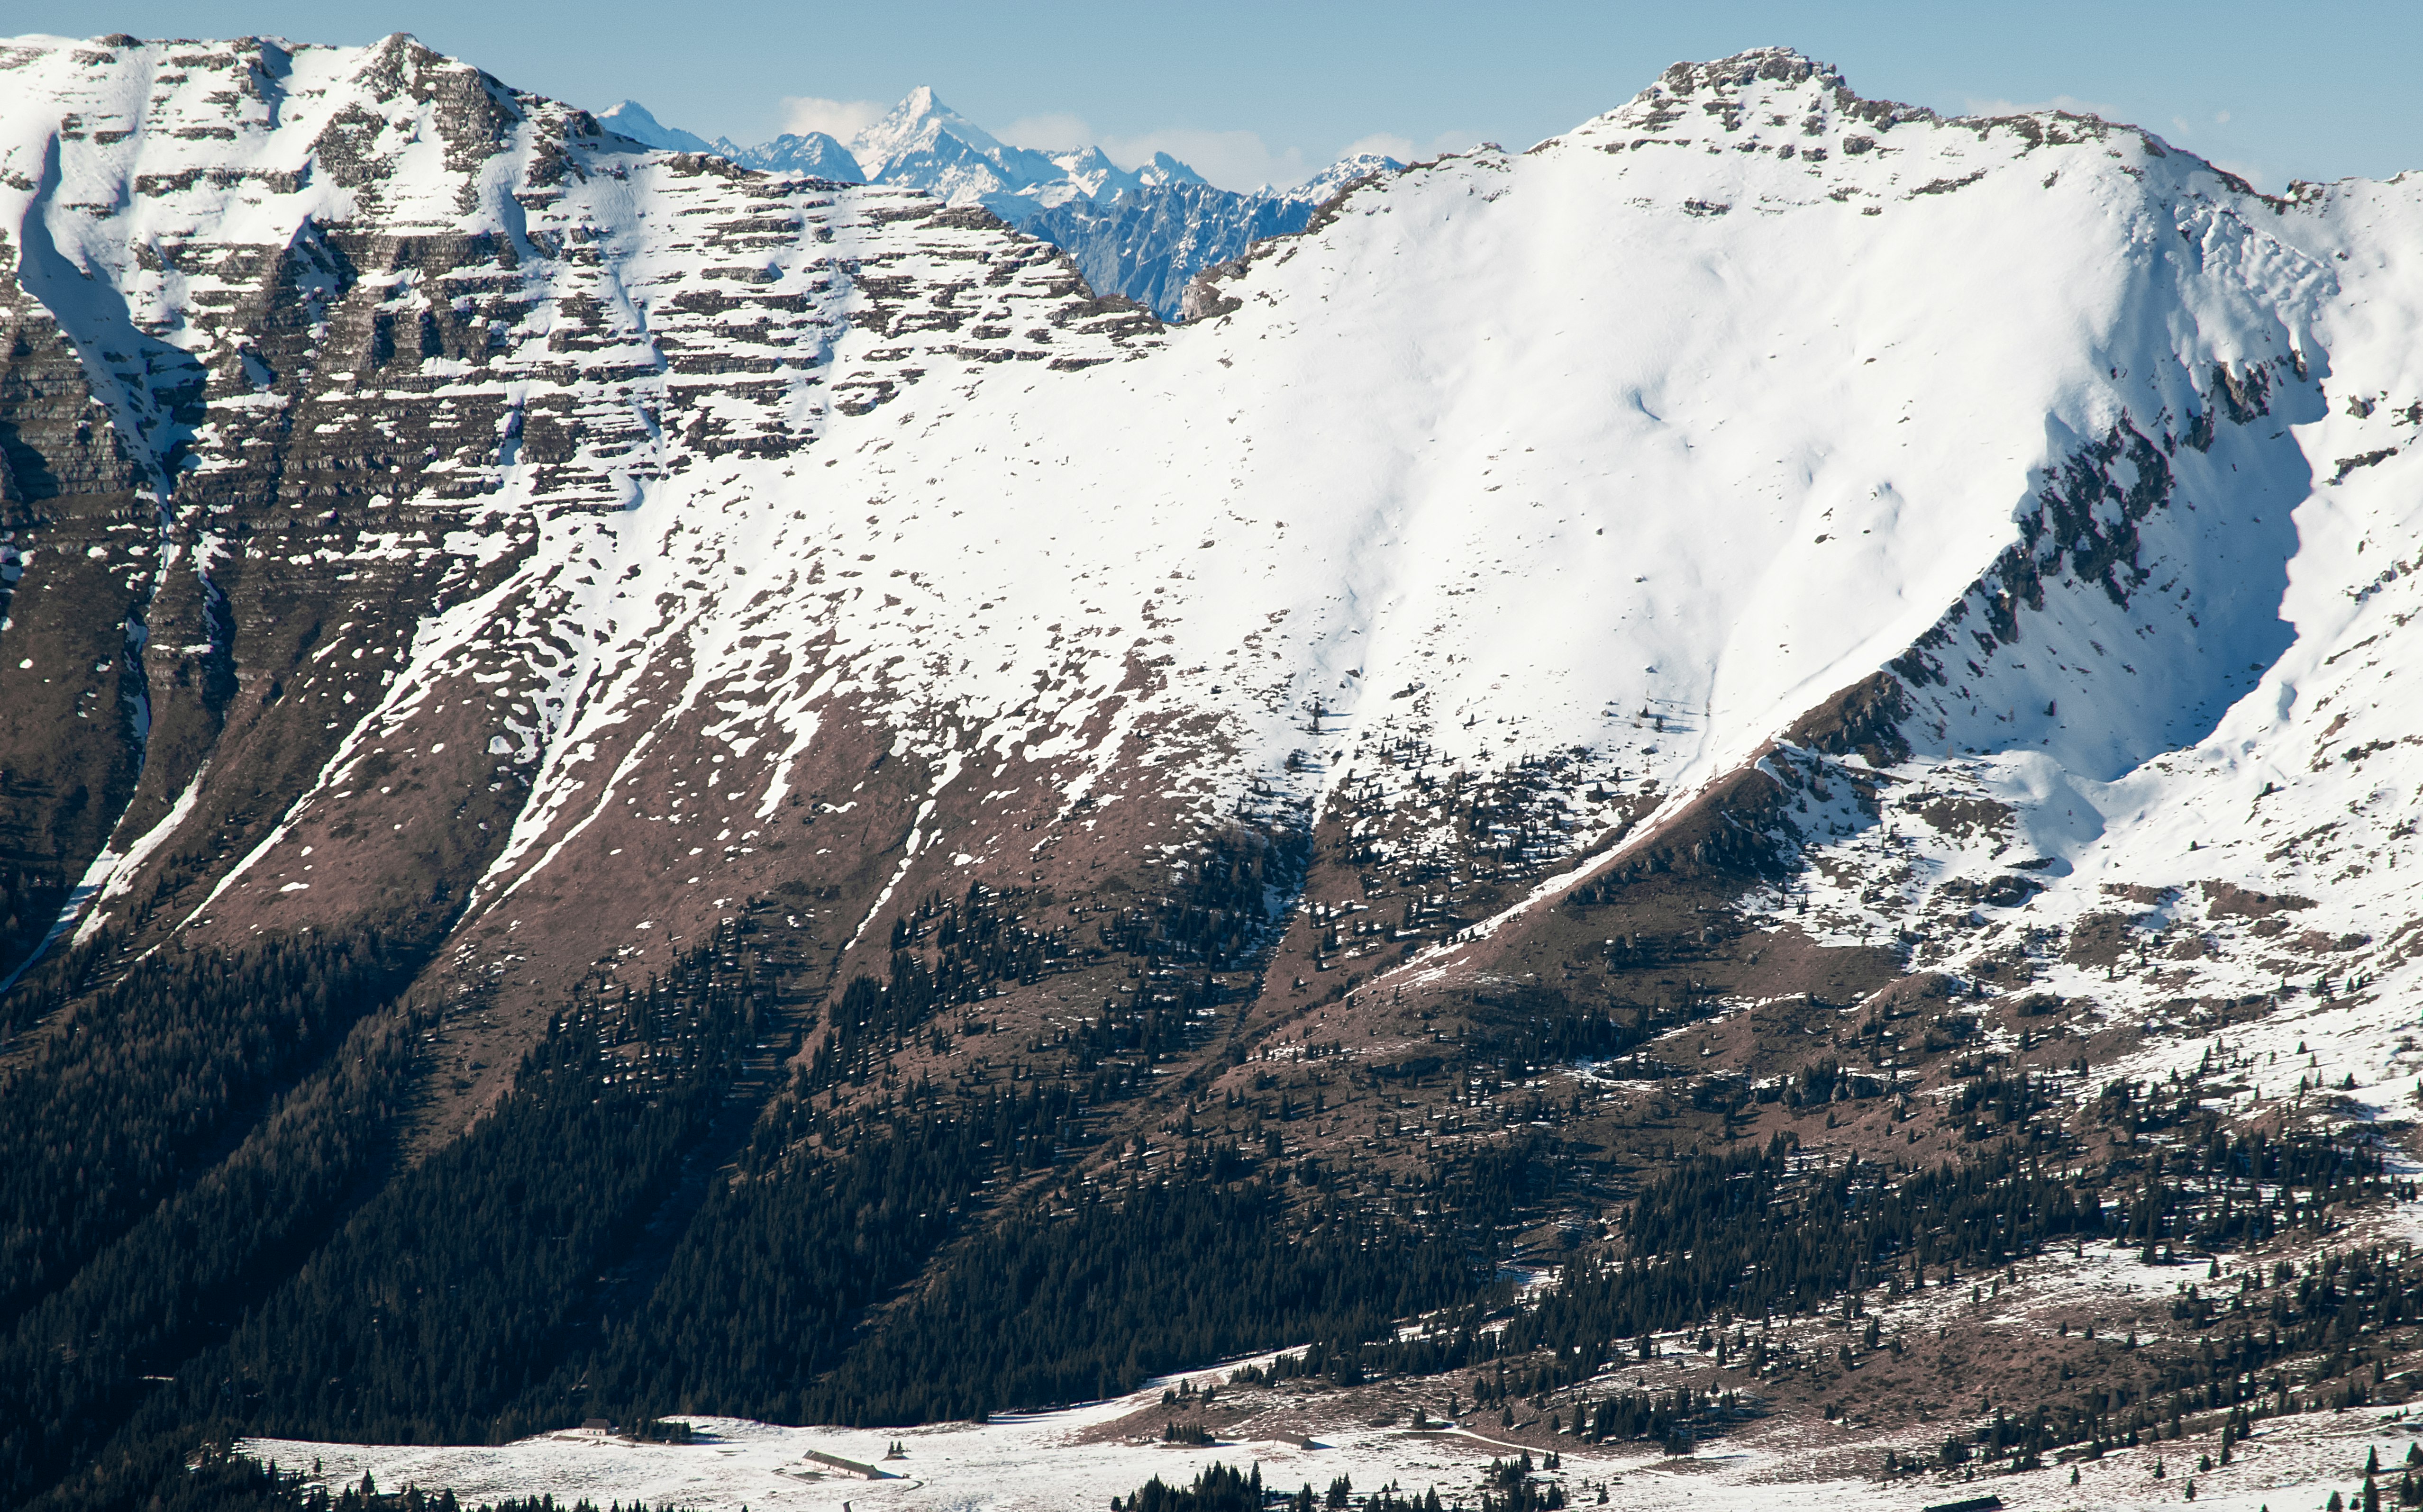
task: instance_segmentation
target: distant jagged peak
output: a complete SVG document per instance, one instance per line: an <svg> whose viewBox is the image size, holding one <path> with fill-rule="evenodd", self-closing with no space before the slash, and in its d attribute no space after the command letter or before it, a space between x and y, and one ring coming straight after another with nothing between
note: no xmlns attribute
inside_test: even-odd
<svg viewBox="0 0 2423 1512"><path fill-rule="evenodd" d="M863 134L862 138L897 123L931 121L978 145L1000 146L999 142L942 101L931 86L921 85L911 89L877 126Z"/></svg>
<svg viewBox="0 0 2423 1512"><path fill-rule="evenodd" d="M1033 148L1006 143L951 108L930 86L921 86L846 141L819 132L789 133L746 147L726 137L708 142L662 123L637 102L626 102L596 117L603 129L659 150L712 152L744 167L780 174L911 188L956 206L981 205L1005 221L1063 247L1098 289L1143 299L1168 319L1178 316L1185 284L1204 264L1234 257L1255 239L1299 230L1318 209L1352 185L1402 171L1402 164L1374 153L1351 154L1299 183L1238 191L1214 185L1189 165L1164 150L1129 168L1096 143Z"/></svg>
<svg viewBox="0 0 2423 1512"><path fill-rule="evenodd" d="M746 150L725 138L719 138L713 150L741 165L772 172L800 174L842 182L866 182L867 177L849 150L836 138L823 132L786 133Z"/></svg>
<svg viewBox="0 0 2423 1512"><path fill-rule="evenodd" d="M1157 187L1168 184L1209 184L1207 181L1190 165L1164 151L1157 150L1136 171L1137 178L1145 185Z"/></svg>
<svg viewBox="0 0 2423 1512"><path fill-rule="evenodd" d="M997 160L1011 154L1032 155L1006 144L942 102L931 87L921 85L913 89L881 118L855 135L846 144L870 179L879 180L889 164L911 153L932 150L941 137L952 137L979 155Z"/></svg>
<svg viewBox="0 0 2423 1512"><path fill-rule="evenodd" d="M624 129L624 134L633 134L635 139L645 139L633 133L654 133L665 130L653 113L636 100L626 98L616 104L594 114L600 124Z"/></svg>
<svg viewBox="0 0 2423 1512"><path fill-rule="evenodd" d="M1075 150L1050 151L1045 154L1061 171L1068 181L1065 186L1066 194L1081 194L1092 199L1134 187L1140 181L1136 176L1119 168L1099 146L1087 146Z"/></svg>

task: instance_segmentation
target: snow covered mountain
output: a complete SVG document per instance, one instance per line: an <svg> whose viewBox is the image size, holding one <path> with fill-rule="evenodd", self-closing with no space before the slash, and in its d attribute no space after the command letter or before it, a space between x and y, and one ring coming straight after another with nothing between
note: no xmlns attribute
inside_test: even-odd
<svg viewBox="0 0 2423 1512"><path fill-rule="evenodd" d="M801 174L850 184L867 181L865 174L848 150L827 134L813 132L802 134L784 134L745 150L721 137L711 149L733 161L765 171Z"/></svg>
<svg viewBox="0 0 2423 1512"><path fill-rule="evenodd" d="M714 150L751 168L913 188L957 206L979 203L1007 223L1069 251L1093 289L1137 300L1169 321L1181 317L1184 288L1201 269L1236 258L1254 241L1301 230L1320 205L1354 181L1402 168L1391 159L1366 153L1343 159L1300 185L1242 193L1217 188L1164 151L1132 170L1119 168L1096 146L1047 152L1006 145L942 102L929 87L920 87L847 144L824 133L785 134L750 148L663 128L641 106L627 101L598 117L602 123L647 145L681 150Z"/></svg>
<svg viewBox="0 0 2423 1512"><path fill-rule="evenodd" d="M368 49L29 39L0 47L0 759L10 1030L71 1058L113 983L167 961L250 961L274 941L365 941L412 1095L378 1105L397 1149L469 1148L574 1014L704 981L781 981L694 1136L569 1272L643 1289L673 1337L721 1250L682 1229L756 1198L702 1194L762 1105L742 1190L777 1193L919 1109L981 1107L1042 1215L1085 1223L1094 1190L1268 1179L1273 1201L1412 1220L1470 1210L1582 1273L1604 1214L1696 1146L1867 1160L2112 1184L2146 1256L2190 1235L2157 1211L2207 1132L2404 1139L2422 1061L2405 1016L2423 982L2423 727L2393 680L2421 667L2423 179L2300 186L2275 198L2138 130L2059 112L1960 119L1857 96L1833 70L1782 50L1673 68L1625 105L1521 154L1490 149L1368 179L1222 259L1188 214L1104 206L1111 167L993 143L922 92L848 150L875 183L750 171L508 87L399 36ZM1856 1378L1848 1326L1800 1388L1766 1361L1745 1381L1808 1424L1849 1394L1932 1444L1956 1414L1880 1350ZM1200 256L1177 328L1090 293L1068 257L971 210L1004 196L1101 235L1157 299ZM2051 1346L1995 1375L1997 1405L2067 1404L2080 1362ZM1524 1392L1573 1421L1605 1362L1553 1352ZM2195 1368L2170 1310L2094 1370ZM804 1308L787 1237L754 1247L749 1308ZM1934 1240L1868 1264L1998 1270L2028 1256ZM936 1228L887 1277L968 1279ZM749 1410L806 1400L787 1376ZM2288 1176L2221 1203L2293 1198Z"/></svg>
<svg viewBox="0 0 2423 1512"><path fill-rule="evenodd" d="M692 152L717 150L714 145L691 133L663 126L642 106L634 101L626 100L597 115L596 119L601 126L648 147L670 150Z"/></svg>

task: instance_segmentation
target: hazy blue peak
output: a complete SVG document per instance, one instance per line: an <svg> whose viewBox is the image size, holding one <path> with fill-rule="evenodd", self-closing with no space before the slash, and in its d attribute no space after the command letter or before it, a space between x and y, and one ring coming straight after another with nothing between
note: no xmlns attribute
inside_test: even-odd
<svg viewBox="0 0 2423 1512"><path fill-rule="evenodd" d="M1157 151L1136 170L1137 178L1146 184L1154 186L1178 183L1208 183L1201 176L1188 165L1164 151Z"/></svg>
<svg viewBox="0 0 2423 1512"><path fill-rule="evenodd" d="M784 134L753 147L743 148L726 139L719 139L714 150L742 165L773 172L795 173L845 182L863 182L867 178L853 153L833 136L817 131L797 134Z"/></svg>

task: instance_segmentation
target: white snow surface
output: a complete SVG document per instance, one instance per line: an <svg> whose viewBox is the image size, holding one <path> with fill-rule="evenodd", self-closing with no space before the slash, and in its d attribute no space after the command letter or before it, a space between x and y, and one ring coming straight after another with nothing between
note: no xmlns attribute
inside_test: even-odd
<svg viewBox="0 0 2423 1512"><path fill-rule="evenodd" d="M627 407L659 392L795 438L789 454L698 456L672 431L599 469L611 510L571 513L532 494L508 439L485 507L528 512L539 544L500 589L429 627L388 696L389 722L499 614L512 614L539 711L521 737L541 781L491 890L546 865L666 714L642 674L683 669L675 709L718 710L712 732L774 792L836 697L883 710L943 783L1015 750L1062 764L1066 801L1142 782L1214 815L1260 792L1314 804L1378 741L1409 738L1478 768L1559 747L1674 802L1754 757L1801 713L1965 613L1910 725L1924 770L2003 792L2054 870L2035 908L2085 910L2098 875L2310 889L2337 928L2404 942L2387 847L2414 801L2398 704L2376 708L2412 584L2423 182L2350 183L2276 202L2138 132L2064 116L1952 121L1869 104L1790 54L1676 70L1629 104L1521 155L1483 149L1353 189L1313 232L1263 244L1217 291L1237 304L1122 360L1071 334L1057 363L951 361L862 414L831 396L966 348L887 346L857 324L856 258L945 273L948 248L882 244L882 188L802 188L795 241L764 255L772 289L808 291L814 313L749 338L795 376L787 398L727 396L708 381L531 372ZM553 298L598 298L643 354L680 282L707 270L665 211L723 188L641 153L533 211L513 197L545 114L526 101L515 141L463 181L409 95L380 101L367 83L393 51L258 47L277 87L236 106L234 140L162 128L230 113L164 76L169 43L94 66L76 44L28 39L8 50L19 85L0 106L0 227L21 227L21 278L92 342L126 324L200 352L214 338L190 313L210 280L135 257L135 246L199 234L282 244L316 217L588 240L598 260L546 265ZM2127 597L2065 575L2058 541L2015 644L1966 652L2041 496L2123 432L2159 447L2173 483L2149 517ZM311 170L330 120L378 105L376 195ZM870 138L878 164L933 147L947 112L925 92ZM60 98L148 122L118 141L59 131ZM134 181L185 166L224 170L173 195L134 195ZM974 832L921 838L981 859L1021 842ZM122 433L156 449L165 420L125 400ZM2142 470L2125 455L2093 466L2124 492ZM512 336L543 352L551 304Z"/></svg>
<svg viewBox="0 0 2423 1512"><path fill-rule="evenodd" d="M1523 157L1483 151L1355 192L1330 228L1256 258L1235 313L1176 338L1157 358L1027 390L988 385L941 417L904 414L862 438L837 433L815 497L865 501L875 524L832 537L931 594L890 615L849 604L850 634L904 655L905 692L984 717L1032 696L1032 667L1069 654L1069 687L1105 698L1128 654L1159 666L1149 701L1221 710L1227 748L1204 755L1227 793L1250 775L1283 784L1286 754L1303 748L1335 779L1374 739L1418 733L1447 760L1484 764L1563 746L1684 791L1745 761L1804 708L1888 662L1928 630L2016 541L2015 517L2078 445L2133 415L2185 427L2218 363L2252 368L2305 353L2332 275L2318 258L2256 235L2213 170L2124 133L2030 150L2012 129L1911 122L1862 154L1839 151L1865 124L1829 124L1834 158L1811 165L1804 118L1832 121L1823 88L1750 87L1744 115L1790 120L1775 143L1677 140L1644 101ZM2119 693L2058 752L2104 777L2180 739L2171 702L2209 695L2210 648L2193 638L2146 654L2157 694ZM2302 467L2293 433L2228 424L2182 485ZM796 557L827 524L811 517L751 538L752 555ZM2215 483L2214 512L2291 508L2294 500ZM2206 637L2260 643L2267 609L2251 606ZM2200 257L2189 240L2209 234L2234 255ZM1316 700L1331 719L1317 742L1306 717ZM1643 707L1668 715L1662 733L1636 725ZM1955 193L1912 191L1983 170ZM983 645L942 663L920 650Z"/></svg>

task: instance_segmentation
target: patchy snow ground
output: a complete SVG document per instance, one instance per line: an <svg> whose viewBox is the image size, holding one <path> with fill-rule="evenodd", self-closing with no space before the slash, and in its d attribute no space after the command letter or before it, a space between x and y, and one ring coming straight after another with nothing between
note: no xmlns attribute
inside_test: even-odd
<svg viewBox="0 0 2423 1512"><path fill-rule="evenodd" d="M692 1418L704 1441L672 1447L556 1433L499 1446L361 1446L264 1439L245 1441L246 1451L290 1467L316 1463L331 1486L356 1484L366 1472L385 1489L450 1488L467 1501L537 1494L711 1509L982 1509L986 1512L1077 1512L1104 1508L1151 1477L1182 1484L1210 1463L1259 1464L1268 1488L1323 1489L1341 1473L1361 1492L1394 1483L1416 1495L1435 1486L1444 1501L1477 1504L1489 1459L1519 1451L1491 1440L1485 1427L1433 1434L1357 1428L1316 1434L1317 1449L1270 1440L1198 1447L1081 1441L1087 1431L1153 1403L1176 1376L1128 1397L1052 1413L1004 1417L989 1424L885 1429L791 1428L730 1419ZM2068 1485L2068 1466L1965 1482L1942 1475L1880 1482L1852 1475L1811 1475L1813 1463L1933 1448L1904 1435L1882 1439L1847 1424L1753 1432L1681 1460L1640 1446L1593 1448L1576 1441L1557 1473L1575 1505L1592 1506L1602 1485L1613 1508L1660 1511L1685 1505L1724 1512L1778 1507L1898 1512L1991 1492L2012 1509L2155 1506L2179 1503L2197 1452L2218 1448L2210 1434L2081 1462L2079 1486ZM2195 1475L2197 1504L2244 1511L2303 1512L2358 1487L2368 1448L2395 1474L2414 1439L2401 1408L2263 1420L2227 1469ZM871 1482L806 1460L810 1450L879 1466L899 1478ZM2082 1285L2124 1286L2115 1256L2112 1273ZM906 1459L882 1459L893 1441L905 1444ZM2177 1271L2141 1283L2167 1290Z"/></svg>
<svg viewBox="0 0 2423 1512"><path fill-rule="evenodd" d="M1103 1508L1153 1476L1183 1484L1211 1463L1259 1464L1267 1487L1291 1490L1307 1483L1322 1491L1341 1473L1367 1492L1392 1481L1417 1494L1434 1486L1444 1499L1476 1504L1489 1459L1520 1452L1475 1431L1433 1434L1362 1429L1319 1434L1314 1450L1275 1441L1200 1447L1078 1442L1085 1431L1159 1400L1158 1383L1133 1396L1054 1413L1004 1418L988 1425L899 1429L784 1428L724 1419L694 1419L713 1441L686 1446L638 1445L554 1434L499 1447L367 1447L267 1440L248 1441L246 1450L290 1466L317 1460L331 1484L355 1484L366 1471L385 1488L450 1487L467 1500L548 1492L559 1498L644 1500L702 1508L979 1508L1011 1512ZM1683 1495L1703 1496L1711 1506L1772 1504L1772 1478L1790 1467L1775 1454L1723 1451L1683 1462L1638 1454L1603 1456L1577 1445L1564 1459L1569 1497L1581 1483L1608 1482L1615 1505L1671 1506ZM809 1449L875 1463L895 1439L906 1445L908 1458L881 1464L901 1479L872 1483L845 1473L819 1473L801 1455ZM1899 1505L1861 1481L1796 1485L1794 1496L1834 1506Z"/></svg>
<svg viewBox="0 0 2423 1512"><path fill-rule="evenodd" d="M1361 1429L1318 1437L1322 1448L1306 1449L1275 1439L1202 1447L1082 1441L1090 1431L1159 1401L1162 1391L1186 1378L1172 1376L1124 1397L1048 1413L1003 1415L987 1424L875 1429L776 1426L730 1419L689 1418L706 1440L688 1446L646 1445L555 1433L496 1447L356 1446L272 1440L249 1441L246 1451L293 1466L317 1460L331 1484L350 1484L372 1472L381 1486L451 1487L467 1499L538 1493L722 1508L955 1507L1012 1509L1102 1506L1156 1475L1167 1482L1191 1480L1205 1465L1260 1463L1267 1485L1291 1489L1307 1482L1322 1489L1339 1473L1370 1489L1394 1478L1414 1488L1476 1487L1495 1448L1476 1439ZM876 1482L820 1469L802 1456L809 1449L880 1467L900 1478ZM906 1445L907 1459L884 1462L885 1448L895 1440ZM1225 1368L1192 1375L1198 1383L1225 1380Z"/></svg>
<svg viewBox="0 0 2423 1512"><path fill-rule="evenodd" d="M1341 1473L1362 1493L1388 1485L1476 1506L1491 1458L1522 1453L1481 1418L1440 1433L1320 1422L1321 1395L1282 1402L1267 1420L1306 1428L1320 1447L1250 1436L1199 1448L1109 1439L1104 1426L1156 1407L1165 1388L1224 1384L1235 1362L1154 1380L1127 1396L1054 1411L912 1428L784 1427L733 1419L690 1417L704 1440L687 1446L648 1445L561 1432L498 1446L365 1446L260 1438L245 1449L290 1467L315 1463L331 1486L355 1484L367 1472L384 1488L451 1488L467 1500L538 1494L712 1509L981 1509L985 1512L1070 1512L1104 1508L1151 1477L1183 1484L1210 1464L1259 1465L1270 1489L1325 1488ZM2193 1478L2196 1504L2239 1512L2319 1512L2334 1488L2352 1504L2368 1451L2378 1452L2389 1494L2423 1424L2401 1407L2260 1418L2227 1467L2195 1472L2198 1455L2219 1453L2217 1430L2074 1462L2027 1473L1874 1477L1886 1450L1932 1458L1946 1435L1966 1436L1991 1418L1991 1379L1960 1385L1976 1399L1924 1427L1881 1430L1851 1416L1835 1423L1775 1415L1677 1459L1641 1443L1593 1446L1567 1436L1558 1472L1573 1505L1637 1509L1747 1512L1789 1504L1817 1512L1901 1512L1990 1493L2014 1511L2177 1505ZM1885 1330L1919 1343L1938 1327L1984 1327L2007 1335L2053 1332L2057 1320L2132 1328L2147 1346L2165 1336L2161 1309L2175 1291L2205 1280L2202 1266L2144 1264L2133 1246L2087 1245L1977 1275L1974 1299L1961 1286L1872 1299L1868 1311ZM1703 1382L1713 1361L1682 1334L1661 1337L1656 1360L1618 1365L1591 1383L1594 1394ZM2315 1252L2423 1240L2423 1204L2403 1203L2365 1211ZM1843 1335L1824 1318L1778 1320L1776 1339L1804 1352L1829 1349ZM808 1450L879 1466L899 1478L875 1482L816 1466ZM1463 1379L1451 1375L1406 1383L1433 1415ZM896 1440L908 1457L882 1459Z"/></svg>

